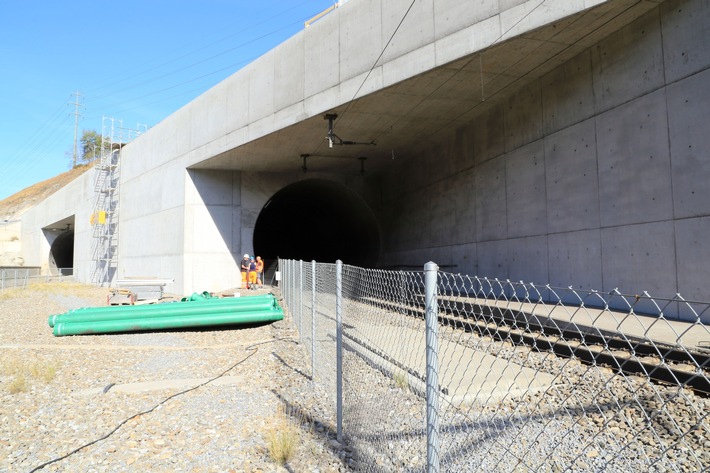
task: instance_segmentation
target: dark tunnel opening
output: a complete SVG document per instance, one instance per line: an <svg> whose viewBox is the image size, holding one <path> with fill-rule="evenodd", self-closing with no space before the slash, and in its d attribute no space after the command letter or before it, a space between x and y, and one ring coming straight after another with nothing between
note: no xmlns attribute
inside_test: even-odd
<svg viewBox="0 0 710 473"><path fill-rule="evenodd" d="M73 273L74 255L74 231L66 231L57 236L57 237L52 244L50 250L50 262L53 262L53 270L62 269L62 275L69 275Z"/></svg>
<svg viewBox="0 0 710 473"><path fill-rule="evenodd" d="M255 224L254 237L254 252L268 261L279 258L324 262L334 262L339 259L346 264L372 268L378 261L380 249L380 232L374 215L362 198L353 191L338 183L319 179L310 179L289 185L275 194L264 206Z"/></svg>

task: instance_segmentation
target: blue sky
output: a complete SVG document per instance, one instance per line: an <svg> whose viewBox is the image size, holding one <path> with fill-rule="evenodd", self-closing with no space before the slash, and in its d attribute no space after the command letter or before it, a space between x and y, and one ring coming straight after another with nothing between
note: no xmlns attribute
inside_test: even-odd
<svg viewBox="0 0 710 473"><path fill-rule="evenodd" d="M103 117L113 118L114 125L129 129L142 129L153 126L200 94L304 28L304 21L333 5L332 0L125 0L121 1L93 0L0 0L0 105L5 117L0 126L0 200L34 184L70 169L72 161L77 91L79 95L79 136L83 130L100 131L110 123Z"/></svg>

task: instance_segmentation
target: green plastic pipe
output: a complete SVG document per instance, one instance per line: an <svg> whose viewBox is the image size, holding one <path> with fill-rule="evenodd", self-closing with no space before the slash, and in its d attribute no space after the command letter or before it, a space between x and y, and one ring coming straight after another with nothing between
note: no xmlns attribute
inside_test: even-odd
<svg viewBox="0 0 710 473"><path fill-rule="evenodd" d="M138 319L127 319L86 322L57 323L53 329L54 336L113 333L122 332L131 332L177 328L204 327L214 326L237 325L275 321L283 319L285 313L279 307L268 310L242 312L220 313L209 315L190 315L142 318Z"/></svg>
<svg viewBox="0 0 710 473"><path fill-rule="evenodd" d="M155 304L133 305L108 306L92 307L84 307L70 310L66 313L72 313L88 311L131 311L146 307L158 305L177 305L204 304L230 304L251 303L259 300L270 301L277 300L273 294L266 294L264 295L254 296L236 297L216 298L200 300L185 300Z"/></svg>
<svg viewBox="0 0 710 473"><path fill-rule="evenodd" d="M134 306L113 306L76 309L63 314L50 315L47 322L51 328L58 323L63 322L119 319L125 318L156 317L167 315L199 314L230 310L251 310L266 309L278 306L276 298L272 297L251 297L223 299L219 302L194 301L186 302L175 302Z"/></svg>

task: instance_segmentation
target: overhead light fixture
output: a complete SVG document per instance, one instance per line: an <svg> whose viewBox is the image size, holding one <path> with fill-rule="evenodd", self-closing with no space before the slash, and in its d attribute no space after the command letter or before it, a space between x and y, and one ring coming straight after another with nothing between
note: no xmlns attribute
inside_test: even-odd
<svg viewBox="0 0 710 473"><path fill-rule="evenodd" d="M343 140L334 133L334 121L338 115L336 114L325 114L324 119L328 120L328 131L326 137L329 143L329 147L331 148L335 145L375 145L374 140L370 142L363 142L349 141Z"/></svg>

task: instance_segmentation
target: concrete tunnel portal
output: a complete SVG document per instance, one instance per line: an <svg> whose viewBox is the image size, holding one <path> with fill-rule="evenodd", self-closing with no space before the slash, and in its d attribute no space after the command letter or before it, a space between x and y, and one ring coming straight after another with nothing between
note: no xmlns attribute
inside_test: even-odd
<svg viewBox="0 0 710 473"><path fill-rule="evenodd" d="M380 233L376 218L367 204L357 193L338 183L322 179L308 179L287 186L276 193L266 202L257 219L254 231L254 252L267 260L282 258L323 262L333 262L340 260L347 264L372 268L378 261L380 250Z"/></svg>

